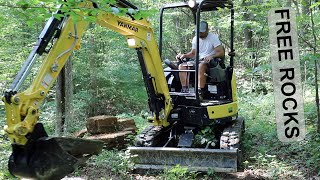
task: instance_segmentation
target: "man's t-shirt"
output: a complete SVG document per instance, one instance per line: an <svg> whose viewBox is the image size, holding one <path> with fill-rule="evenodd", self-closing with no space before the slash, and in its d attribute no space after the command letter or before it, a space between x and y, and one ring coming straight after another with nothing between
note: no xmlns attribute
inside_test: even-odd
<svg viewBox="0 0 320 180"><path fill-rule="evenodd" d="M199 59L205 58L206 57L215 53L214 48L215 48L220 45L221 45L221 43L217 35L210 32L209 32L207 37L204 39L199 38ZM192 41L192 49L196 49L196 37L194 37Z"/></svg>

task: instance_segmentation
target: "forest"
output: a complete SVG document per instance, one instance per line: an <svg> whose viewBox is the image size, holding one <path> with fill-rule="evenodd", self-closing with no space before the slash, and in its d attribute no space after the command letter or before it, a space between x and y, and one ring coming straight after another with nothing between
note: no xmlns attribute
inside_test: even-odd
<svg viewBox="0 0 320 180"><path fill-rule="evenodd" d="M132 172L133 165L126 155L126 148L120 149L103 149L102 153L91 157L84 166L79 168L63 179L171 179L263 179L320 179L320 123L318 82L320 51L320 0L233 0L234 10L234 47L235 51L234 66L236 77L239 115L245 119L245 130L243 144L243 157L238 173L222 173L214 172L202 173L191 171L179 166L156 173L137 174ZM58 83L52 87L40 109L40 119L49 135L56 136L70 136L86 127L86 122L89 117L101 115L107 115L133 119L138 129L137 133L141 132L146 126L147 122L144 116L149 110L148 97L137 54L133 49L129 48L125 37L109 29L97 25L94 18L87 15L86 19L90 24L81 40L81 48L73 53L67 64L69 68L68 77L68 103L70 104L63 127L59 123L60 112L57 108ZM302 93L304 105L305 135L304 140L287 143L279 141L277 134L277 127L275 109L274 86L272 76L272 54L270 50L268 18L268 13L271 8L291 7L295 11L297 28ZM65 11L74 17L81 9L69 8L82 1L78 0L14 0L10 1L0 0L0 90L2 94L8 89L36 42L46 22L57 9L59 3L68 5ZM190 13L173 9L164 14L163 26L164 32L162 60L167 59L174 61L177 54L189 52L194 34L194 24ZM226 57L231 48L230 39L230 20L229 11L220 8L218 11L206 13L202 16L209 24L211 32L219 35L220 40L226 51ZM150 22L157 40L159 39L159 11L164 4L178 2L182 0L133 0L129 2L137 6L141 10L135 18L145 18ZM3 128L6 124L5 102L0 101L0 179L17 179L9 173L7 165L11 150L11 142ZM33 81L41 65L41 59L35 64L21 88L26 90ZM112 12L111 4L116 0L95 0L106 11ZM133 145L134 136L129 136L126 146ZM125 15L123 8L119 13Z"/></svg>

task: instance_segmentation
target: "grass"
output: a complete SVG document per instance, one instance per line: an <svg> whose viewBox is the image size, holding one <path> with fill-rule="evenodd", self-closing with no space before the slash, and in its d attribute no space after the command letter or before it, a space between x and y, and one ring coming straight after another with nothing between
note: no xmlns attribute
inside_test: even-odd
<svg viewBox="0 0 320 180"><path fill-rule="evenodd" d="M180 165L179 164L174 167L170 169L166 169L161 173L158 175L159 179L164 180L178 180L182 179L191 180L195 180L197 178L198 174L197 172L192 172L194 171L189 172L187 168L180 167Z"/></svg>
<svg viewBox="0 0 320 180"><path fill-rule="evenodd" d="M245 169L249 169L262 170L264 178L273 179L306 179L311 177L317 175L320 169L319 164L319 151L315 152L315 148L320 146L319 139L311 137L319 137L314 130L314 125L310 125L310 121L314 121L314 105L311 101L306 103L305 108L306 115L305 116L307 127L307 135L305 140L299 142L289 143L283 143L278 140L277 136L273 101L274 102L273 94L271 93L266 95L258 94L254 97L252 95L240 96L240 113L246 120L246 129L244 145L244 150L245 156L243 165ZM312 165L308 165L308 162L312 162Z"/></svg>
<svg viewBox="0 0 320 180"><path fill-rule="evenodd" d="M11 147L9 141L9 140L6 136L4 131L2 130L0 130L0 179L14 179L14 178L9 172L7 166L9 157L11 153Z"/></svg>
<svg viewBox="0 0 320 180"><path fill-rule="evenodd" d="M245 118L246 122L246 128L244 144L244 160L242 166L244 170L244 174L248 174L257 179L261 178L270 179L308 179L312 177L320 176L320 135L316 133L315 123L316 111L311 95L314 93L306 92L305 103L305 116L307 128L307 132L305 140L293 143L281 143L277 138L276 127L273 102L274 102L272 93L266 94L239 94L239 114ZM80 168L71 176L86 177L90 177L90 179L135 179L135 175L131 174L132 165L127 156L123 150L104 150L100 155L92 157L88 162L86 167ZM184 168L177 166L171 169L167 169L156 175L155 179L224 179L225 175L220 175L214 172L210 172L205 175L201 175L195 172L189 172ZM7 169L7 161L11 151L10 143L3 130L0 130L0 179L13 179ZM145 120L140 116L145 114L142 110L140 114L128 113L121 113L117 117L126 118L133 118L139 130L142 130L147 124ZM48 103L43 114L47 117L51 117L54 110L52 107L54 103ZM44 120L49 132L53 132L53 122L48 118ZM4 113L1 113L1 119L4 119ZM1 124L4 125L4 120Z"/></svg>
<svg viewBox="0 0 320 180"><path fill-rule="evenodd" d="M319 135L316 134L314 126L310 121L314 121L315 108L312 102L306 102L305 108L306 116L306 123L308 124L306 140L293 143L281 143L277 138L274 107L273 105L274 101L272 92L266 95L260 94L252 94L248 95L240 94L239 99L240 111L240 115L246 118L246 128L244 144L244 160L242 166L246 175L256 179L306 179L315 176L319 173L319 150L320 140ZM131 164L123 159L123 151L109 151L97 156L95 162L99 167L99 162L103 164L103 169L111 169L111 171L121 177L132 178L130 174ZM185 168L178 166L171 169L165 169L163 172L156 175L156 179L223 179L229 176L213 172L203 175L193 172L188 172ZM131 114L120 114L119 117L130 117L135 119L137 126L140 130L146 125L145 121L139 116Z"/></svg>
<svg viewBox="0 0 320 180"><path fill-rule="evenodd" d="M129 161L128 157L129 157L124 151L112 150L104 150L97 156L91 157L87 162L86 166L85 167L81 167L67 177L79 177L87 179L131 179L131 175L129 173L134 165Z"/></svg>

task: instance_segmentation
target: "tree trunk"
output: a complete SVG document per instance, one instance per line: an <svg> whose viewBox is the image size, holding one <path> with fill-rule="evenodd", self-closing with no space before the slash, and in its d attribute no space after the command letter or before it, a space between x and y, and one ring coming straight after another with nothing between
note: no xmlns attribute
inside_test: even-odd
<svg viewBox="0 0 320 180"><path fill-rule="evenodd" d="M244 35L244 45L247 49L248 54L249 52L249 56L251 59L255 59L256 54L255 53L253 50L254 46L253 36L253 32L250 26L246 26L243 31ZM245 14L243 16L243 20L247 22L251 21L252 20L250 11L248 10L247 6L251 5L247 1L243 0L242 5L246 10ZM254 66L255 66L254 62L253 65Z"/></svg>
<svg viewBox="0 0 320 180"><path fill-rule="evenodd" d="M66 64L65 69L65 121L66 119L65 126L65 132L69 132L69 130L73 127L72 122L74 122L73 119L73 102L72 104L73 98L73 84L72 61L72 56L70 56L70 57Z"/></svg>
<svg viewBox="0 0 320 180"><path fill-rule="evenodd" d="M99 107L98 109L97 99L98 95L97 72L97 57L94 55L97 54L97 45L95 41L95 37L93 36L91 36L89 42L91 48L88 50L90 54L92 54L93 55L89 57L90 77L91 95L93 98L89 101L90 107L90 109L89 116L93 116L97 115ZM94 27L93 25L90 26Z"/></svg>
<svg viewBox="0 0 320 180"><path fill-rule="evenodd" d="M293 6L292 5L292 1L291 0L287 0L286 2L286 6L289 7Z"/></svg>
<svg viewBox="0 0 320 180"><path fill-rule="evenodd" d="M251 29L252 28L246 27L244 30L245 43L245 47L248 48L253 48L253 33Z"/></svg>
<svg viewBox="0 0 320 180"><path fill-rule="evenodd" d="M302 4L302 14L307 15L311 14L310 13L310 11L309 7L311 6L311 2L308 0L302 0L303 4L302 2L303 6Z"/></svg>
<svg viewBox="0 0 320 180"><path fill-rule="evenodd" d="M253 48L253 38L252 40L253 35L252 31L250 27L246 26L244 29L243 34L244 32L245 42L245 47L248 48ZM243 16L243 20L247 22L251 20L250 15L251 17L251 13L248 10L247 6L251 5L246 1L244 0L242 2L242 6L244 7L246 11Z"/></svg>
<svg viewBox="0 0 320 180"><path fill-rule="evenodd" d="M256 66L256 55L254 49L253 51L254 46L253 37L253 32L250 26L248 25L244 28L243 32L244 36L244 46L246 49L245 51L252 60L247 63L245 63L245 67L250 64L250 65L253 70ZM244 21L248 24L247 22L251 21L251 14L247 6L251 5L251 2L249 2L245 0L242 1L242 6L244 7L246 12L244 13L243 17L243 21ZM251 89L253 92L254 88L254 74L252 74L250 82Z"/></svg>
<svg viewBox="0 0 320 180"><path fill-rule="evenodd" d="M315 84L316 92L315 101L317 109L317 132L320 133L320 115L319 100L319 96L318 79L318 67L317 69L318 63L316 59L314 60L315 66ZM310 9L310 17L312 30L313 40L314 42L313 53L315 57L317 53L317 39L315 27L314 18L314 9Z"/></svg>
<svg viewBox="0 0 320 180"><path fill-rule="evenodd" d="M64 67L61 71L57 79L56 92L56 126L55 133L57 136L61 136L66 134L66 133L69 128L67 127L69 123L67 122L72 122L73 117L72 98L73 93L72 72L72 56L70 56Z"/></svg>

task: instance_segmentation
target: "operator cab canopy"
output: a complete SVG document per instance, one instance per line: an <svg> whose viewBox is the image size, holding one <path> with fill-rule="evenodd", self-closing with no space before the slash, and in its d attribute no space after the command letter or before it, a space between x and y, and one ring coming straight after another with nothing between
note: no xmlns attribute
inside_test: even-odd
<svg viewBox="0 0 320 180"><path fill-rule="evenodd" d="M219 9L220 8L229 8L232 6L232 2L227 0L217 0L219 1L213 0L208 0L204 2L203 3L201 10L202 11L214 11ZM170 8L187 7L191 8L192 10L196 12L198 8L198 7L203 0L189 0L189 1L173 3L164 5L162 8L165 9ZM192 7L189 5L193 3L192 2L194 3L194 6Z"/></svg>

